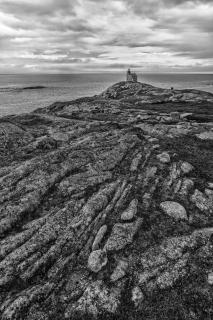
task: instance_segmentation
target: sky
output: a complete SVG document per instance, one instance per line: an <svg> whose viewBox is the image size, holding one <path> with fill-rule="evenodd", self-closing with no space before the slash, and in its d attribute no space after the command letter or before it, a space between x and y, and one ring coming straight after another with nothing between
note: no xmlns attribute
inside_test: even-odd
<svg viewBox="0 0 213 320"><path fill-rule="evenodd" d="M213 72L213 0L196 0L192 1L180 0L0 0L0 73L73 73L96 72L118 72L131 67L136 71L145 72Z"/></svg>

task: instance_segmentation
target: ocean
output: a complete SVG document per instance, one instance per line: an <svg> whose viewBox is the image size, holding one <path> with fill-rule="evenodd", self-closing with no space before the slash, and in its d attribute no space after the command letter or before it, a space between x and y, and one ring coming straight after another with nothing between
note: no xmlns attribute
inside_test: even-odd
<svg viewBox="0 0 213 320"><path fill-rule="evenodd" d="M0 75L0 116L11 114L15 114L33 111L38 108L47 106L57 101L69 101L80 97L98 94L114 83L125 80L125 71L124 73L90 74L51 74L47 75L31 74ZM138 81L164 88L168 88L173 87L178 89L185 88L193 88L206 91L213 93L213 74L152 74L138 74Z"/></svg>

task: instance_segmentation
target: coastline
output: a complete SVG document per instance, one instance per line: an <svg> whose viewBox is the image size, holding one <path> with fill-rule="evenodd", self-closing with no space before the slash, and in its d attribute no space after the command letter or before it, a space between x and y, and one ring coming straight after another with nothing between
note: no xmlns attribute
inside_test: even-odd
<svg viewBox="0 0 213 320"><path fill-rule="evenodd" d="M171 319L168 315L171 311L180 318L192 319L192 313L201 317L212 310L212 275L213 191L213 94L192 89L184 90L161 89L141 82L119 82L98 95L65 102L58 102L25 114L4 116L0 120L0 208L1 212L0 223L0 316L2 320L21 319L25 320L76 319L127 319L140 319L142 315L148 319Z"/></svg>
<svg viewBox="0 0 213 320"><path fill-rule="evenodd" d="M68 101L79 98L83 96L92 96L101 92L106 88L123 79L123 74L119 73L97 74L93 74L41 75L37 74L0 76L0 115L13 114L20 114L26 112L30 112L40 107L44 107L56 101ZM138 74L138 80L143 83L147 83L155 86L169 89L173 86L175 89L196 88L208 92L213 91L213 74L146 74L142 74ZM22 88L29 87L37 87L43 85L44 89L21 90ZM5 93L5 87L7 90Z"/></svg>

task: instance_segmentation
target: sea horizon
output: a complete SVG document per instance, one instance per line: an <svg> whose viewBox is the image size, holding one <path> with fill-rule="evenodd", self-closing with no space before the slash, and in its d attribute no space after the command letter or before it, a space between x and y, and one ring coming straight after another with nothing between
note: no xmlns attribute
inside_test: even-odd
<svg viewBox="0 0 213 320"><path fill-rule="evenodd" d="M38 108L45 107L57 101L68 101L87 96L91 96L99 94L110 86L117 82L124 81L126 76L125 72L95 72L91 73L56 73L58 74L48 73L44 74L32 73L0 74L0 116L12 114L19 114L25 112L30 112ZM138 72L138 82L151 84L157 87L168 88L173 87L177 89L195 89L213 93L213 73L177 73L159 72L155 73L147 72Z"/></svg>
<svg viewBox="0 0 213 320"><path fill-rule="evenodd" d="M49 73L32 72L22 73L23 72L13 73L0 73L0 75L71 75L76 74L74 75L81 74L125 74L125 72L123 71L108 71L104 70L106 71L101 71L91 72L93 71L88 72L84 71L82 72L78 72L60 73L62 72L53 73L47 72ZM213 71L208 72L204 72L188 71L190 72L184 71L186 72L181 71L171 72L173 71L163 72L153 72L145 71L147 72L139 71L141 72L136 71L137 73L142 74L213 74ZM135 71L134 68L131 68L131 69Z"/></svg>

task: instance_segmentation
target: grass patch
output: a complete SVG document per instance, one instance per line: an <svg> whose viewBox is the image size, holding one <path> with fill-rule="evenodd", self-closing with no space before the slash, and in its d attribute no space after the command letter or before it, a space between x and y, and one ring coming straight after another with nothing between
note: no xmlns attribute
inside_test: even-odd
<svg viewBox="0 0 213 320"><path fill-rule="evenodd" d="M126 108L129 109L133 108L136 109L150 110L160 112L171 113L169 112L177 111L183 113L191 113L199 115L208 116L213 116L213 104L209 102L204 102L200 103L196 102L158 102L150 104L151 103L140 103L137 98L133 97L129 97L127 101L129 102L129 105L126 105ZM133 102L138 102L138 104L139 105L134 105Z"/></svg>
<svg viewBox="0 0 213 320"><path fill-rule="evenodd" d="M164 149L177 154L180 160L186 161L192 164L195 168L198 173L200 178L213 181L213 141L209 140L203 141L195 137L190 135L179 137L174 139L164 138L161 142L161 144Z"/></svg>

